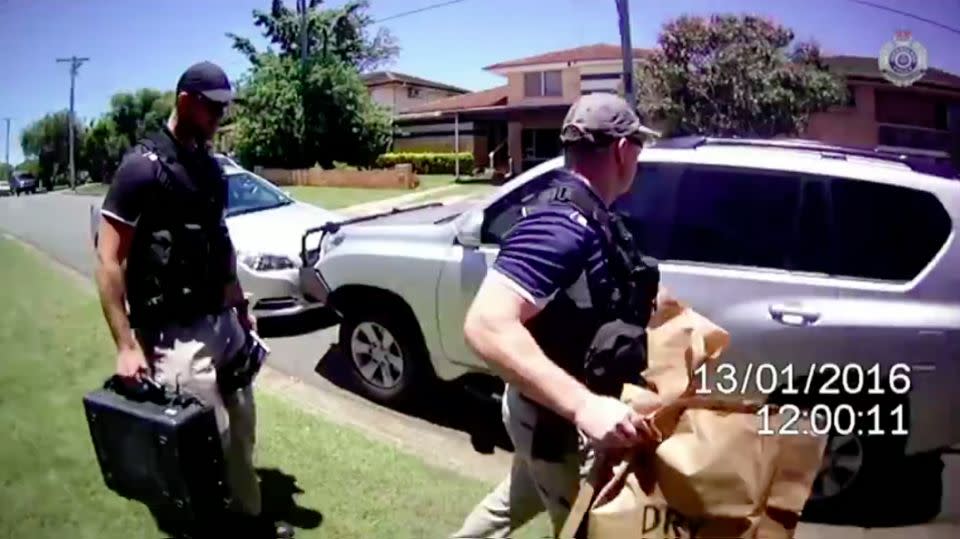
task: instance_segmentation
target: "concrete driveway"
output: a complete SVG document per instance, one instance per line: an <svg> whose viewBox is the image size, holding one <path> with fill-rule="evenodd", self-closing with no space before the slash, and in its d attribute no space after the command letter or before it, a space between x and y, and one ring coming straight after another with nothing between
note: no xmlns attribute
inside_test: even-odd
<svg viewBox="0 0 960 539"><path fill-rule="evenodd" d="M324 327L335 321L319 318L295 320L274 329L268 341L273 350L270 361L273 368L296 381L290 383L290 393L304 393L304 399L317 401L317 407L340 422L351 424L381 438L385 437L433 462L479 478L495 481L507 472L510 457L500 447L508 445L500 428L495 406L475 401L454 388L444 386L434 395L433 402L445 402L443 407L423 407L399 413L373 404L344 389L336 358L336 326ZM90 205L100 206L98 198L60 193L33 196L0 198L0 229L31 244L88 277L93 276L94 262L89 234ZM801 524L796 536L802 539L863 538L960 538L960 456L950 455L945 458L943 512L932 524L902 528L875 529ZM911 492L889 492L890 496L908 500ZM105 358L105 368L111 362Z"/></svg>

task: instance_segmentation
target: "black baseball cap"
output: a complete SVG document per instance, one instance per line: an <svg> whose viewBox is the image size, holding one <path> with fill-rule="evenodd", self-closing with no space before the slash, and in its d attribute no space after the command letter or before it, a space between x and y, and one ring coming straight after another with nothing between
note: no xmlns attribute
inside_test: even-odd
<svg viewBox="0 0 960 539"><path fill-rule="evenodd" d="M193 64L181 75L176 87L177 94L184 92L202 95L212 101L223 104L229 104L234 98L234 94L226 73L217 65L208 61Z"/></svg>
<svg viewBox="0 0 960 539"><path fill-rule="evenodd" d="M626 138L641 146L651 138L660 137L658 132L643 125L633 108L620 96L608 93L592 93L580 97L570 108L564 120L560 138L564 145L580 144L584 143L596 145L606 144L620 138Z"/></svg>

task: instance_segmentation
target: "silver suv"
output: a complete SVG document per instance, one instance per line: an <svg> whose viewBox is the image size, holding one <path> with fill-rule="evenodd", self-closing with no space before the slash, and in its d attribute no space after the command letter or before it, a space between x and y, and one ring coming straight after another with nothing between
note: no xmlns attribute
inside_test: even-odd
<svg viewBox="0 0 960 539"><path fill-rule="evenodd" d="M921 173L899 157L796 141L723 140L697 137L668 140L641 152L634 190L616 203L643 249L662 261L663 282L675 295L731 332L732 346L723 356L727 371L705 374L704 385L715 392L763 393L799 409L820 404L821 424L829 418L833 432L825 465L806 515L820 519L877 524L893 513L871 505L874 492L886 497L889 488L875 481L903 469L898 460L906 453L932 454L921 495L929 498L918 519L929 518L940 509L939 450L960 441L960 286L960 248L956 240L960 211L960 181ZM329 303L343 315L339 344L350 359L359 388L372 398L387 403L410 395L421 381L434 377L449 380L488 370L464 342L462 326L466 310L497 253L499 240L519 216L525 197L544 188L548 171L563 164L558 157L511 180L478 205L467 208L434 207L326 230L317 249L306 252L302 281L314 296L329 294Z"/></svg>

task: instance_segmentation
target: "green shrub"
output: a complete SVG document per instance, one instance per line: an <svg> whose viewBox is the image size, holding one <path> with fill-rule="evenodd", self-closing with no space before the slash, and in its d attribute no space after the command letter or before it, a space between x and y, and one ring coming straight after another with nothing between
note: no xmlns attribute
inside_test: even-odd
<svg viewBox="0 0 960 539"><path fill-rule="evenodd" d="M454 174L456 158L459 154L460 174L469 174L474 168L473 154L468 152L450 153L387 153L378 157L375 164L379 168L392 168L398 164L411 164L415 173L420 174Z"/></svg>

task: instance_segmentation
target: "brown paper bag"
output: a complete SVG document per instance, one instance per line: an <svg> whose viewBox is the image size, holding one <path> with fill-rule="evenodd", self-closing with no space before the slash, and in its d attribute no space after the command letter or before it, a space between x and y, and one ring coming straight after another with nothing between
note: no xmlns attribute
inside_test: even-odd
<svg viewBox="0 0 960 539"><path fill-rule="evenodd" d="M667 403L649 419L665 438L655 449L629 453L610 466L610 455L601 455L589 481L584 484L560 537L573 538L584 512L589 512L585 535L589 539L673 539L733 537L791 538L817 471L826 441L823 437L760 435L761 418L755 414L761 404L695 395L694 371L704 362L715 362L729 342L728 334L709 320L681 304L674 302L660 306L649 327L649 363L643 377ZM641 389L627 385L622 396L627 403ZM782 418L771 412L768 425L776 432Z"/></svg>

